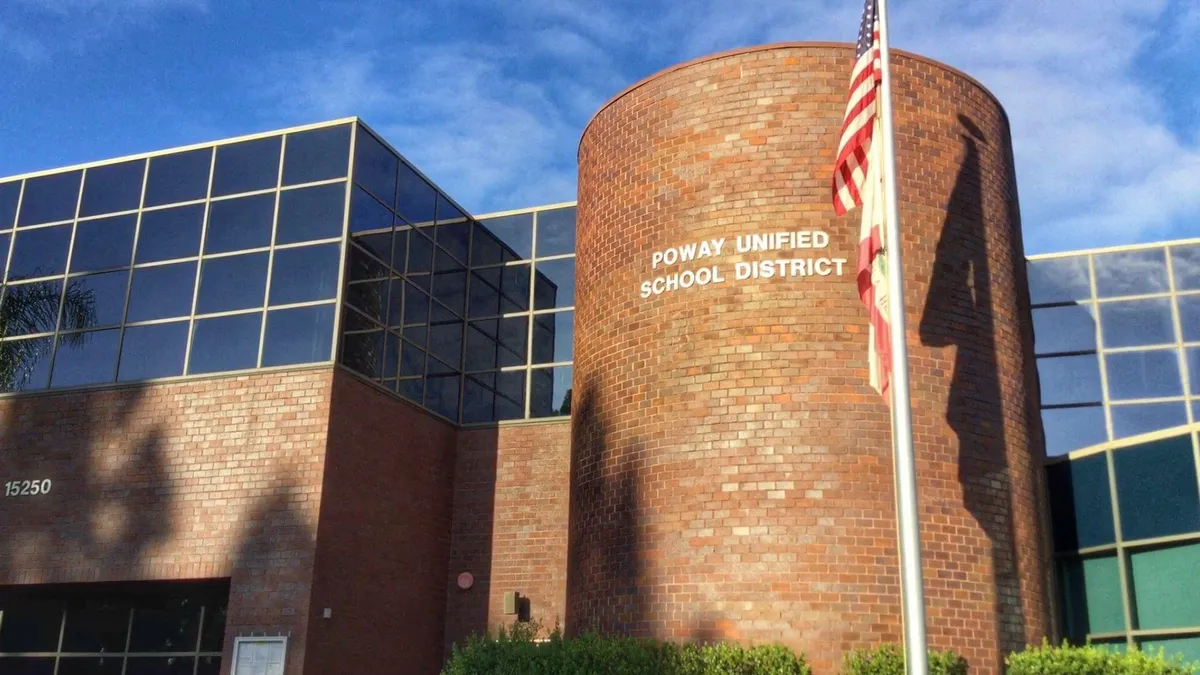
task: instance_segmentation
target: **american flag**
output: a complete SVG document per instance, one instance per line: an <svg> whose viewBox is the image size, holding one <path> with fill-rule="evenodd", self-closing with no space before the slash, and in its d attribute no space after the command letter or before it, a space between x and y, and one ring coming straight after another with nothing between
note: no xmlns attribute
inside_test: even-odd
<svg viewBox="0 0 1200 675"><path fill-rule="evenodd" d="M835 212L841 215L858 206L862 206L862 214L857 271L857 281L860 298L868 312L870 383L890 405L892 352L889 331L889 280L885 253L885 224L882 144L873 141L882 135L877 110L882 78L877 0L866 0L859 36L833 181L833 201Z"/></svg>

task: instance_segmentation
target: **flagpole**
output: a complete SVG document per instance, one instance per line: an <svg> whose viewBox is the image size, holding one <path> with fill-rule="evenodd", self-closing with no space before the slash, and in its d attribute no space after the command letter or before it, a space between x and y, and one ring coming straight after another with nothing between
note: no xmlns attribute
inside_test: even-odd
<svg viewBox="0 0 1200 675"><path fill-rule="evenodd" d="M878 17L880 33L881 91L880 101L882 122L884 194L886 221L886 257L889 282L889 329L893 362L891 377L892 401L892 429L895 463L902 589L903 621L907 671L911 675L928 675L927 648L914 452L912 428L902 263L895 153L887 6L887 0L878 0Z"/></svg>

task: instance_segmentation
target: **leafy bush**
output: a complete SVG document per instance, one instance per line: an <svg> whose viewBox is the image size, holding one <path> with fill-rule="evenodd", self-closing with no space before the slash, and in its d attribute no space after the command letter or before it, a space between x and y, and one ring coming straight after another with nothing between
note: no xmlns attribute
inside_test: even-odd
<svg viewBox="0 0 1200 675"><path fill-rule="evenodd" d="M885 645L876 648L855 650L846 656L842 671L844 675L905 675L905 661L903 649L896 645ZM927 658L930 675L966 675L968 669L965 659L953 651L945 651L929 650Z"/></svg>
<svg viewBox="0 0 1200 675"><path fill-rule="evenodd" d="M1024 651L1011 654L1006 660L1008 675L1189 675L1197 671L1198 664L1184 664L1181 657L1167 659L1161 650L1154 654L1135 650L1121 653L1095 645L1073 646L1065 643L1061 646L1051 646L1048 642L1040 646L1029 646Z"/></svg>
<svg viewBox="0 0 1200 675"><path fill-rule="evenodd" d="M540 627L518 624L511 629L503 629L493 637L473 637L461 648L456 645L442 675L812 675L802 659L783 646L744 647L730 644L680 645L670 642L589 634L567 640L556 628L545 640L535 640Z"/></svg>

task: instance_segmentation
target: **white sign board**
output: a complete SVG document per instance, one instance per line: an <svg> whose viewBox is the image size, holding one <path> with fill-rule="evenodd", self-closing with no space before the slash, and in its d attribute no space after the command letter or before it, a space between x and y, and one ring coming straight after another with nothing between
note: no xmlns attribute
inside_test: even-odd
<svg viewBox="0 0 1200 675"><path fill-rule="evenodd" d="M283 675L284 671L287 637L237 637L235 643L233 658L233 666L231 675Z"/></svg>

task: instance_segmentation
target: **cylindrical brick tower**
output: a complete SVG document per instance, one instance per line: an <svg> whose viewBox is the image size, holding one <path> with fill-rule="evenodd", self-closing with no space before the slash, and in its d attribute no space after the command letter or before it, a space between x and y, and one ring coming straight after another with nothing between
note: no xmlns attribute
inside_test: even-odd
<svg viewBox="0 0 1200 675"><path fill-rule="evenodd" d="M719 54L671 68L634 85L604 106L587 127L580 144L572 481L567 630L593 629L664 638L784 643L805 653L820 673L834 673L847 649L901 640L899 572L888 408L869 386L866 313L858 298L855 273L860 211L837 219L830 204L830 178L853 57L851 44L778 44ZM921 57L900 53L893 60L908 328L928 623L931 646L960 650L978 675L998 673L1003 654L1050 631L1049 574L1043 524L1040 427L1015 180L1007 118L997 99L969 76Z"/></svg>

